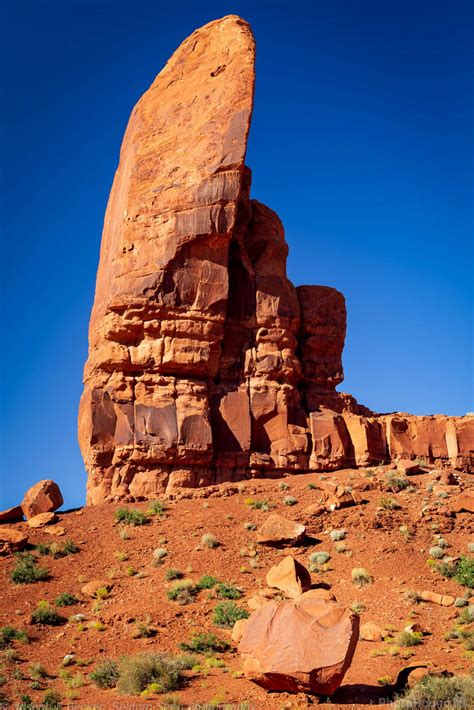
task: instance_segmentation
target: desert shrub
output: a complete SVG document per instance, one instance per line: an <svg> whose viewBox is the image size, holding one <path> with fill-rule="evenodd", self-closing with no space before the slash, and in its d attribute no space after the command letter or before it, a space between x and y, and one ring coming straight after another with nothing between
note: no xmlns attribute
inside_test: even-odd
<svg viewBox="0 0 474 710"><path fill-rule="evenodd" d="M279 490L280 490L284 491L289 489L289 487L288 483L284 482L280 482L278 485Z"/></svg>
<svg viewBox="0 0 474 710"><path fill-rule="evenodd" d="M156 548L153 552L154 565L159 565L163 564L164 558L167 556L168 552L166 548Z"/></svg>
<svg viewBox="0 0 474 710"><path fill-rule="evenodd" d="M37 608L32 612L31 619L32 624L57 626L66 623L67 619L59 614L47 601L43 600L37 603Z"/></svg>
<svg viewBox="0 0 474 710"><path fill-rule="evenodd" d="M386 476L383 485L384 489L393 492L399 492L409 487L410 483L406 477L399 475L394 471L389 471Z"/></svg>
<svg viewBox="0 0 474 710"><path fill-rule="evenodd" d="M460 614L457 619L457 623L461 625L468 624L474 621L474 605L470 605L465 607Z"/></svg>
<svg viewBox="0 0 474 710"><path fill-rule="evenodd" d="M160 517L164 516L165 510L165 506L161 501L157 499L157 500L150 501L148 511L147 511L149 515L156 515Z"/></svg>
<svg viewBox="0 0 474 710"><path fill-rule="evenodd" d="M198 590L191 579L184 579L182 580L177 580L167 591L167 596L170 601L173 601L181 605L186 605L192 602Z"/></svg>
<svg viewBox="0 0 474 710"><path fill-rule="evenodd" d="M124 551L116 551L114 554L115 557L118 561L123 562L128 560L128 554Z"/></svg>
<svg viewBox="0 0 474 710"><path fill-rule="evenodd" d="M266 499L255 499L249 498L244 501L246 505L253 509L257 509L266 512L270 510L274 505Z"/></svg>
<svg viewBox="0 0 474 710"><path fill-rule="evenodd" d="M174 568L169 568L165 574L165 578L167 581L171 581L175 580L180 579L183 577L183 573L180 571Z"/></svg>
<svg viewBox="0 0 474 710"><path fill-rule="evenodd" d="M394 510L402 508L397 499L392 496L382 496L379 501L379 506L385 510Z"/></svg>
<svg viewBox="0 0 474 710"><path fill-rule="evenodd" d="M230 649L231 647L229 643L212 633L203 632L193 635L191 639L188 643L180 643L179 645L180 649L189 652L203 654L224 653Z"/></svg>
<svg viewBox="0 0 474 710"><path fill-rule="evenodd" d="M329 561L331 559L331 555L325 551L318 551L310 554L309 559L310 563L317 566L322 565Z"/></svg>
<svg viewBox="0 0 474 710"><path fill-rule="evenodd" d="M355 568L351 570L351 575L353 583L360 587L373 583L373 579L369 573L363 568Z"/></svg>
<svg viewBox="0 0 474 710"><path fill-rule="evenodd" d="M214 610L213 623L219 627L228 628L232 628L237 620L248 618L249 614L248 612L237 605L233 602L223 602L217 605Z"/></svg>
<svg viewBox="0 0 474 710"><path fill-rule="evenodd" d="M443 538L440 537L435 541L435 545L442 548L445 548L449 546L448 542Z"/></svg>
<svg viewBox="0 0 474 710"><path fill-rule="evenodd" d="M292 506L294 505L298 502L296 498L292 496L285 496L283 503L288 506Z"/></svg>
<svg viewBox="0 0 474 710"><path fill-rule="evenodd" d="M119 530L119 537L123 540L128 540L131 538L130 527L126 526L121 526Z"/></svg>
<svg viewBox="0 0 474 710"><path fill-rule="evenodd" d="M17 630L13 627L9 626L0 627L0 649L6 648L10 646L14 640L17 640L27 644L28 640L28 636L26 632Z"/></svg>
<svg viewBox="0 0 474 710"><path fill-rule="evenodd" d="M334 542L340 541L345 539L347 532L345 529L333 529L329 534L330 539Z"/></svg>
<svg viewBox="0 0 474 710"><path fill-rule="evenodd" d="M241 589L230 584L225 582L222 583L218 584L216 589L218 597L224 599L239 599L244 595Z"/></svg>
<svg viewBox="0 0 474 710"><path fill-rule="evenodd" d="M244 529L248 531L252 531L256 530L257 526L254 524L250 522L245 522L244 525Z"/></svg>
<svg viewBox="0 0 474 710"><path fill-rule="evenodd" d="M205 575L197 582L196 587L199 590L207 589L211 589L215 587L220 581L214 577L210 575Z"/></svg>
<svg viewBox="0 0 474 710"><path fill-rule="evenodd" d="M398 646L409 647L421 644L423 641L423 634L420 632L414 632L403 630L396 638L396 643Z"/></svg>
<svg viewBox="0 0 474 710"><path fill-rule="evenodd" d="M136 622L135 627L134 638L150 638L156 635L157 631L150 623L150 619L149 616L145 622Z"/></svg>
<svg viewBox="0 0 474 710"><path fill-rule="evenodd" d="M46 580L50 577L49 571L39 566L38 566L36 557L29 553L17 553L17 560L15 566L11 572L10 577L11 581L17 584L28 584Z"/></svg>
<svg viewBox="0 0 474 710"><path fill-rule="evenodd" d="M431 558L436 559L441 559L444 557L445 553L443 548L439 546L434 546L429 549L429 554Z"/></svg>
<svg viewBox="0 0 474 710"><path fill-rule="evenodd" d="M93 672L89 674L89 677L96 686L100 688L112 688L116 686L119 678L118 664L114 661L110 659L106 659L101 663L99 664Z"/></svg>
<svg viewBox="0 0 474 710"><path fill-rule="evenodd" d="M461 556L461 557L455 568L454 579L460 584L470 589L474 589L474 558L464 557L466 556Z"/></svg>
<svg viewBox="0 0 474 710"><path fill-rule="evenodd" d="M55 605L59 607L65 607L75 605L80 601L70 593L65 592L57 596L55 600Z"/></svg>
<svg viewBox="0 0 474 710"><path fill-rule="evenodd" d="M309 490L313 490L318 488L318 486L314 483L311 482L307 484L307 489Z"/></svg>
<svg viewBox="0 0 474 710"><path fill-rule="evenodd" d="M52 555L55 558L60 558L65 557L69 555L78 553L80 548L71 540L66 540L56 553Z"/></svg>
<svg viewBox="0 0 474 710"><path fill-rule="evenodd" d="M122 658L119 664L119 676L117 686L120 693L138 695L153 684L155 692L167 692L181 688L185 679L183 671L191 667L191 660L187 657L158 653L156 654L142 654ZM191 659L193 666L195 659Z"/></svg>
<svg viewBox="0 0 474 710"><path fill-rule="evenodd" d="M48 689L43 696L43 700L42 705L46 708L52 710L57 708L61 708L61 698L60 694L56 691L52 689Z"/></svg>
<svg viewBox="0 0 474 710"><path fill-rule="evenodd" d="M454 602L454 606L459 608L467 606L469 604L468 600L463 597L457 597Z"/></svg>
<svg viewBox="0 0 474 710"><path fill-rule="evenodd" d="M29 670L29 675L31 679L35 680L39 680L46 677L48 675L46 670L42 664L38 662L30 663Z"/></svg>
<svg viewBox="0 0 474 710"><path fill-rule="evenodd" d="M404 592L403 596L405 601L417 604L422 602L423 600L420 593L417 590L409 589Z"/></svg>
<svg viewBox="0 0 474 710"><path fill-rule="evenodd" d="M360 602L354 601L350 608L352 612L358 615L359 615L364 611L366 610L366 606Z"/></svg>
<svg viewBox="0 0 474 710"><path fill-rule="evenodd" d="M132 526L140 526L146 524L148 521L148 516L144 513L142 511L124 508L119 508L115 513L115 518L117 522L122 522Z"/></svg>
<svg viewBox="0 0 474 710"><path fill-rule="evenodd" d="M474 678L465 676L454 676L450 677L427 675L401 698L397 700L396 710L426 710L430 708L442 708L446 710L474 707Z"/></svg>
<svg viewBox="0 0 474 710"><path fill-rule="evenodd" d="M209 548L215 548L219 546L219 540L214 535L209 533L206 533L202 535L201 540L201 544Z"/></svg>

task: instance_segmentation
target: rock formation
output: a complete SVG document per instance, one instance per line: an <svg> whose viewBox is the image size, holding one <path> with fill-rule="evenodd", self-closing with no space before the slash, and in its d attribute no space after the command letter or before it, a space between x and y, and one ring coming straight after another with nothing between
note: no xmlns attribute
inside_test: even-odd
<svg viewBox="0 0 474 710"><path fill-rule="evenodd" d="M335 388L343 380L342 357L346 326L345 298L337 290L323 286L293 286L286 274L287 246L281 221L272 210L250 197L251 173L245 165L246 145L252 110L254 82L254 39L246 21L229 15L198 30L185 40L132 111L106 212L79 416L79 440L88 475L88 503L125 497L145 498L180 489L278 472L337 469L343 466L361 466L402 458L416 458L463 467L472 466L474 418L417 417L401 414L378 416Z"/></svg>

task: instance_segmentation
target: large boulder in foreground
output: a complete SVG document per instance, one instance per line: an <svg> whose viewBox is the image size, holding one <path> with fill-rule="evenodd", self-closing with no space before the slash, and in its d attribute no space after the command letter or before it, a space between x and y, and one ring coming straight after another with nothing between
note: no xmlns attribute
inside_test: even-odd
<svg viewBox="0 0 474 710"><path fill-rule="evenodd" d="M329 601L304 594L292 600L276 602L272 601L253 613L245 626L239 649L242 656L245 677L268 690L294 693L305 692L321 695L332 695L340 686L344 676L351 663L359 635L359 618L334 601Z"/></svg>
<svg viewBox="0 0 474 710"><path fill-rule="evenodd" d="M28 490L25 495L21 504L24 515L28 519L40 514L52 512L59 508L63 503L63 498L60 490L57 484L51 480L42 480L37 483Z"/></svg>

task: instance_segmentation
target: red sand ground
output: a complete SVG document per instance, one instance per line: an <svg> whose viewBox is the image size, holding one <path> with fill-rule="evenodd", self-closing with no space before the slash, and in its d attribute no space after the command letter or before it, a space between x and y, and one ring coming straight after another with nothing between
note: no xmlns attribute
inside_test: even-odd
<svg viewBox="0 0 474 710"><path fill-rule="evenodd" d="M410 613L429 633L422 645L401 650L401 655L390 655L391 644L360 641L343 685L331 702L331 708L359 707L380 702L386 693L376 679L396 675L404 665L426 661L435 668L465 673L473 662L460 641L443 639L461 610L428 603L414 604L403 599L406 589L426 589L458 597L466 591L459 584L436 573L426 564L436 525L449 544L449 555L467 554L468 543L473 540L472 515L463 512L452 518L441 515L419 515L423 506L437 499L425 487L434 480L432 472L410 477L417 490L395 494L402 508L384 513L382 523L376 522L377 509L382 493L376 481L384 475L381 467L372 478L366 478L366 471L343 471L325 476L351 486L372 479L376 487L365 494L370 502L310 518L304 508L321 500L321 491L308 489L308 483L321 480L321 474L294 475L283 479L290 489L280 490L281 480L255 480L191 492L192 498L166 501L166 518L153 517L148 525L131 528L131 539L123 540L113 516L119 504L111 504L60 514L60 524L66 528L65 537L53 537L41 529L31 530L22 522L13 527L29 531L30 543L75 541L81 552L58 560L42 555L40 561L53 575L49 581L17 586L8 579L15 562L11 556L0 559L0 627L9 624L29 630L30 644L13 644L21 659L14 663L2 654L0 673L7 681L0 690L13 703L26 694L39 703L46 688L55 688L66 703L98 707L123 705L160 707L163 699L159 694L146 699L119 695L116 690L99 690L87 677L101 659L146 651L178 651L177 643L189 639L193 631L209 630L230 640L230 632L213 627L212 617L217 601L208 591L201 591L194 603L182 607L167 600L165 574L170 567L177 568L196 581L206 573L244 588L246 598L265 584L266 571L288 552L256 544L256 533L243 528L246 521L260 525L268 513L250 508L245 500L266 498L276 506L271 510L307 525L309 544L290 550L306 566L310 552L325 550L331 553L330 569L321 576L313 574L313 582L328 582L339 601L349 606L358 601L366 607L360 622L373 621L396 632L403 629ZM222 656L226 666L203 673L190 673L186 688L172 693L185 707L195 704L243 704L258 709L302 708L319 700L302 695L270 694L238 675L241 659L236 651ZM82 628L77 622L58 627L30 626L30 614L41 598L52 602L61 592L70 592L82 600L78 605L57 610L66 616L80 613L87 616ZM64 655L70 653L91 664L84 667L70 666L71 673L82 672L84 684L71 693L58 675ZM114 586L110 597L99 604L81 594L83 583L98 578L110 578ZM372 585L359 589L350 581L353 567L365 567L375 579ZM28 666L38 661L48 670L40 691L32 689ZM346 542L350 553L337 553L327 531L344 527L348 531ZM154 638L133 638L136 622L148 619L158 632ZM221 543L215 550L200 546L202 533L213 533ZM152 565L154 548L164 547L169 551L161 567ZM296 497L297 504L290 507L282 503L287 494ZM413 534L407 541L398 528L406 524ZM86 628L91 621L103 622L105 630ZM118 551L125 551L129 559L120 563L114 555ZM125 506L146 511L147 502ZM142 575L128 576L129 566ZM407 652L414 653L407 661L400 657ZM460 475L460 480L468 483L468 475ZM236 603L245 607L245 598ZM460 487L452 486L454 496Z"/></svg>

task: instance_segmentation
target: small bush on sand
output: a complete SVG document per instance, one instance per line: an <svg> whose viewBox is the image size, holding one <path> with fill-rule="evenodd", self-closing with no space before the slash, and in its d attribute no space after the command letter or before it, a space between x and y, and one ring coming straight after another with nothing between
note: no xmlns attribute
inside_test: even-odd
<svg viewBox="0 0 474 710"><path fill-rule="evenodd" d="M163 517L165 513L165 505L159 500L150 501L149 506L147 513L154 516Z"/></svg>
<svg viewBox="0 0 474 710"><path fill-rule="evenodd" d="M353 583L360 587L368 585L373 583L373 579L369 573L363 568L355 568L351 570L351 575Z"/></svg>
<svg viewBox="0 0 474 710"><path fill-rule="evenodd" d="M249 522L245 522L244 525L244 529L248 531L255 531L257 527L254 523Z"/></svg>
<svg viewBox="0 0 474 710"><path fill-rule="evenodd" d="M35 662L30 664L29 669L29 675L32 680L39 680L46 677L48 675L46 670L42 664L37 662Z"/></svg>
<svg viewBox="0 0 474 710"><path fill-rule="evenodd" d="M474 708L474 677L456 676L449 677L428 675L423 678L396 703L396 710L426 710L430 708L443 708L443 710L451 710L455 708Z"/></svg>
<svg viewBox="0 0 474 710"><path fill-rule="evenodd" d="M8 648L12 643L16 640L20 641L24 643L28 643L28 636L26 632L17 630L11 626L6 626L4 627L0 627L0 649Z"/></svg>
<svg viewBox="0 0 474 710"><path fill-rule="evenodd" d="M115 518L117 522L121 522L133 526L140 526L146 524L149 520L146 514L138 510L129 509L125 508L119 508L115 513Z"/></svg>
<svg viewBox="0 0 474 710"><path fill-rule="evenodd" d="M80 602L72 594L65 592L57 596L55 600L55 605L59 607L65 607L74 605Z"/></svg>
<svg viewBox="0 0 474 710"><path fill-rule="evenodd" d="M462 555L456 567L454 575L454 579L461 585L465 586L470 589L474 589L474 558L466 557Z"/></svg>
<svg viewBox="0 0 474 710"><path fill-rule="evenodd" d="M441 559L444 557L445 553L443 548L439 546L434 546L429 549L429 556L433 559Z"/></svg>
<svg viewBox="0 0 474 710"><path fill-rule="evenodd" d="M96 669L88 676L98 688L114 688L117 684L119 675L118 668L118 664L114 661L110 659L106 659L96 667Z"/></svg>
<svg viewBox="0 0 474 710"><path fill-rule="evenodd" d="M314 552L314 553L310 554L309 558L310 564L316 566L323 565L331 559L331 555L325 551Z"/></svg>
<svg viewBox="0 0 474 710"><path fill-rule="evenodd" d="M340 541L345 539L347 532L345 529L333 529L329 534L330 539L334 542Z"/></svg>
<svg viewBox="0 0 474 710"><path fill-rule="evenodd" d="M43 600L37 603L37 608L32 612L31 619L32 624L57 626L66 623L67 619L59 614L47 601Z"/></svg>
<svg viewBox="0 0 474 710"><path fill-rule="evenodd" d="M394 510L402 508L397 499L392 496L382 496L379 501L379 507L385 510Z"/></svg>
<svg viewBox="0 0 474 710"><path fill-rule="evenodd" d="M212 633L203 632L193 635L191 639L188 643L180 643L179 648L187 652L203 654L224 653L230 649L231 647L229 643Z"/></svg>
<svg viewBox="0 0 474 710"><path fill-rule="evenodd" d="M17 561L10 575L10 580L17 584L28 584L46 580L50 577L49 571L39 566L38 566L36 557L29 553L17 553Z"/></svg>
<svg viewBox="0 0 474 710"><path fill-rule="evenodd" d="M205 575L197 582L196 587L199 590L208 589L212 589L218 584L219 580L214 577L210 575Z"/></svg>
<svg viewBox="0 0 474 710"><path fill-rule="evenodd" d="M395 471L389 471L386 476L383 485L384 489L390 492L399 492L409 487L410 486L410 482L406 477L398 475Z"/></svg>
<svg viewBox="0 0 474 710"><path fill-rule="evenodd" d="M218 547L220 543L218 539L213 535L209 533L206 533L202 535L201 539L201 543L202 545L212 549Z"/></svg>
<svg viewBox="0 0 474 710"><path fill-rule="evenodd" d="M224 582L217 585L216 592L217 590L217 596L222 599L239 599L244 595L241 589L232 585L228 583Z"/></svg>
<svg viewBox="0 0 474 710"><path fill-rule="evenodd" d="M177 580L167 591L167 596L170 601L173 601L181 605L186 605L194 601L197 591L193 581L189 579L185 579L181 580Z"/></svg>
<svg viewBox="0 0 474 710"><path fill-rule="evenodd" d="M252 498L248 498L243 502L248 506L253 509L261 510L267 512L273 507L275 506L271 503L266 499L258 499L256 500Z"/></svg>
<svg viewBox="0 0 474 710"><path fill-rule="evenodd" d="M169 568L166 573L165 576L166 581L172 581L183 578L183 573L180 571L174 568Z"/></svg>
<svg viewBox="0 0 474 710"><path fill-rule="evenodd" d="M42 705L50 710L56 710L56 708L61 708L61 697L59 693L52 689L49 689L44 693Z"/></svg>
<svg viewBox="0 0 474 710"><path fill-rule="evenodd" d="M232 628L237 620L249 618L249 613L237 605L233 602L224 602L215 606L213 620L214 624L220 627L227 628Z"/></svg>
<svg viewBox="0 0 474 710"><path fill-rule="evenodd" d="M289 496L285 496L284 501L283 501L285 505L290 506L296 505L298 501L297 500L295 497L291 496L287 495Z"/></svg>
<svg viewBox="0 0 474 710"><path fill-rule="evenodd" d="M155 692L163 693L181 688L185 679L183 672L193 666L196 660L185 656L175 656L160 653L154 654L142 654L122 658L119 664L119 676L117 686L120 693L135 695L141 694L153 683Z"/></svg>
<svg viewBox="0 0 474 710"><path fill-rule="evenodd" d="M395 642L398 646L409 647L421 644L423 641L423 634L420 632L412 632L403 630L397 637Z"/></svg>

